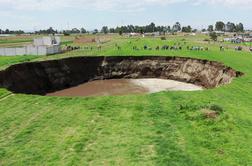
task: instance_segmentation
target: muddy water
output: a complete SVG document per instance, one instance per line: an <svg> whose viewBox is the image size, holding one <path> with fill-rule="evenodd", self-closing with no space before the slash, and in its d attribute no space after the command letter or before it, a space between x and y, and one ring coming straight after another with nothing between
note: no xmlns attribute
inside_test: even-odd
<svg viewBox="0 0 252 166"><path fill-rule="evenodd" d="M198 86L191 84L175 81L171 80L157 79L113 79L109 80L99 80L86 83L82 84L78 86L66 89L52 93L46 94L49 96L99 96L118 95L141 94L153 93L163 91L178 91L176 90L189 91L202 90L202 88Z"/></svg>

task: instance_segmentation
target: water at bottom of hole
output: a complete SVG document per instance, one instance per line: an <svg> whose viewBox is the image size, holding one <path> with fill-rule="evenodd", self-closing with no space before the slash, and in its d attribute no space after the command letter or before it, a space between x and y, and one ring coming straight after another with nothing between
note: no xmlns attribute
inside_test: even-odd
<svg viewBox="0 0 252 166"><path fill-rule="evenodd" d="M47 96L67 96L72 97L77 96L75 97L88 96L101 96L118 95L141 94L145 94L158 92L163 91L195 91L202 90L203 88L199 86L192 84L176 81L172 80L160 79L154 79L150 78L152 79L118 79L102 80L98 80L89 82L70 88L58 91L52 93L48 93Z"/></svg>

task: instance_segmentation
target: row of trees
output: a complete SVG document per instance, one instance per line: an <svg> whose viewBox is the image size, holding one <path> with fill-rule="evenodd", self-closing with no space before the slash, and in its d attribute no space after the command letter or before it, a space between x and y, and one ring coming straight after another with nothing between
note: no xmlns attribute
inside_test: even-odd
<svg viewBox="0 0 252 166"><path fill-rule="evenodd" d="M58 33L58 31L53 29L51 26L50 28L43 30L35 31L35 34L53 34Z"/></svg>
<svg viewBox="0 0 252 166"><path fill-rule="evenodd" d="M60 31L56 30L51 27L50 28L43 30L36 31L33 33L38 34L55 34L59 33L60 34L72 34L83 33L87 33L86 29L82 28L78 29L79 28L74 28L70 30L66 30Z"/></svg>
<svg viewBox="0 0 252 166"><path fill-rule="evenodd" d="M209 25L207 29L207 31L212 32L215 30L217 31L232 32L244 32L244 27L242 23L240 23L236 24L231 22L227 22L226 25L224 22L220 21L218 21L217 23L216 21L215 28L213 25ZM202 30L205 31L206 31L206 29Z"/></svg>
<svg viewBox="0 0 252 166"><path fill-rule="evenodd" d="M175 32L184 32L188 33L197 31L197 29L193 29L190 25L181 27L181 23L177 22L172 26L156 26L153 22L148 25L144 26L131 25L123 26L122 26L114 28L110 28L107 26L103 26L101 30L95 29L92 33L96 33L100 32L105 34L110 33L117 33L121 34L124 33L151 33L156 32L165 33L170 32L168 33ZM242 23L234 24L236 23L229 22L225 24L225 23L221 21L217 21L219 22L216 22L215 26L211 25L209 25L207 29L203 29L202 31L207 31L212 32L216 30L216 31L235 32L242 32L244 31L244 27ZM58 31L50 27L50 28L43 30L35 31L36 34L53 34L57 33L70 34L83 33L87 33L88 31L84 28L74 28L70 30ZM20 30L18 31L11 31L7 29L5 30L1 30L0 28L0 34L22 34L25 32Z"/></svg>
<svg viewBox="0 0 252 166"><path fill-rule="evenodd" d="M115 28L108 28L107 26L103 26L101 30L102 33L143 33L160 32L167 32L171 31L171 27L169 26L157 26L153 23L150 24L145 26L130 25L117 27Z"/></svg>
<svg viewBox="0 0 252 166"><path fill-rule="evenodd" d="M64 30L61 32L59 33L68 34L75 34L80 33L84 34L88 32L87 31L85 28L79 28L81 29L75 28L71 29L73 30Z"/></svg>
<svg viewBox="0 0 252 166"><path fill-rule="evenodd" d="M16 31L7 29L5 30L1 30L0 28L0 34L24 34L25 32L21 30L14 30Z"/></svg>
<svg viewBox="0 0 252 166"><path fill-rule="evenodd" d="M107 26L103 26L100 32L105 33L105 34L108 33L149 33L158 32L162 33L171 32L178 32L180 31L185 32L189 32L196 31L192 29L191 26L182 27L180 23L178 22L176 22L172 27L170 26L156 26L155 23L152 23L148 25L144 26L130 25L113 28L108 28ZM94 32L98 32L97 28Z"/></svg>
<svg viewBox="0 0 252 166"><path fill-rule="evenodd" d="M161 32L165 33L168 32L187 32L185 33L196 32L197 30L198 29L193 29L190 25L182 27L180 23L178 22L176 22L172 27L170 26L157 26L153 23L150 24L145 26L136 26L130 25L113 28L108 28L107 26L103 26L100 32L105 33L131 33L133 32L138 33L142 33ZM244 32L244 27L242 23L234 24L236 23L228 22L227 24L223 23L225 22L219 21L217 23L216 21L215 28L213 25L209 25L207 29L203 29L202 31L207 31L211 32L215 31L234 32ZM98 32L97 28L94 32Z"/></svg>

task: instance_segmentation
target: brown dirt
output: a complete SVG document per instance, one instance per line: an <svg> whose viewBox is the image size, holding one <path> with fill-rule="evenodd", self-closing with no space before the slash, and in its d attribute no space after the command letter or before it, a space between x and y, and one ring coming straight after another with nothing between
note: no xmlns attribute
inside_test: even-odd
<svg viewBox="0 0 252 166"><path fill-rule="evenodd" d="M74 43L95 43L96 41L96 39L95 38L85 37L76 37L76 40L75 38Z"/></svg>
<svg viewBox="0 0 252 166"><path fill-rule="evenodd" d="M99 80L93 81L79 85L75 87L70 88L55 92L47 94L49 96L100 96L119 95L140 94L153 93L163 91L176 91L181 90L185 91L202 90L202 88L194 85L171 80L155 79L113 79L109 80Z"/></svg>
<svg viewBox="0 0 252 166"><path fill-rule="evenodd" d="M219 113L215 111L209 110L203 110L202 113L203 111L203 116L208 119L214 119L218 117L219 115Z"/></svg>

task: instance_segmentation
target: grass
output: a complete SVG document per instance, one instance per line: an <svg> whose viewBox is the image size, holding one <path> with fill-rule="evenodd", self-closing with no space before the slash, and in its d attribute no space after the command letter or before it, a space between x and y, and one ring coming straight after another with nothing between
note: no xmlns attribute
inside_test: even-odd
<svg viewBox="0 0 252 166"><path fill-rule="evenodd" d="M32 39L29 37L22 38L20 37L0 37L0 47L18 47L29 44L32 42Z"/></svg>
<svg viewBox="0 0 252 166"><path fill-rule="evenodd" d="M19 43L32 42L32 40L13 40L15 41L9 40L0 40L0 44L4 44L15 43Z"/></svg>
<svg viewBox="0 0 252 166"><path fill-rule="evenodd" d="M252 54L248 52L237 52L233 50L219 51L218 43L203 43L204 36L178 36L176 37L169 37L167 41L149 38L141 39L134 38L132 39L115 37L111 42L102 45L102 51L79 50L63 54L44 57L0 57L0 66L5 67L12 64L27 61L34 61L63 58L71 56L102 55L133 55L137 56L146 55L177 56L193 57L218 61L245 73L243 77L235 79L232 84L209 90L194 92L163 92L146 95L138 95L76 98L56 97L50 97L16 94L12 95L6 90L0 89L0 165L148 165L195 166L200 165L219 166L226 165L231 166L244 165L252 165L252 153L251 149L252 141L252 103ZM188 51L184 49L180 51L146 51L142 49L138 51L133 51L131 46L136 45L140 48L145 44L152 47L168 43L170 45L180 42L185 39L188 45L208 46L210 51ZM216 111L219 115L215 118L208 118L204 115L204 111ZM121 46L121 50L115 49L115 43Z"/></svg>
<svg viewBox="0 0 252 166"><path fill-rule="evenodd" d="M13 64L21 63L24 62L28 62L34 59L36 59L40 56L0 56L0 69L3 69Z"/></svg>

